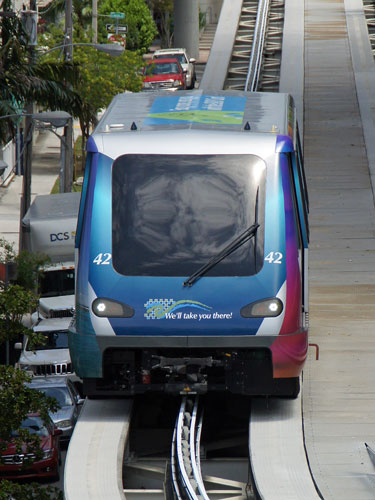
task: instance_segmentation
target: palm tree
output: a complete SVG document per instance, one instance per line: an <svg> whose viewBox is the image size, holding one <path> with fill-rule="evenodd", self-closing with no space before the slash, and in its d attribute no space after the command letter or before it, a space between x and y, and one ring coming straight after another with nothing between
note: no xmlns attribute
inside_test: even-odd
<svg viewBox="0 0 375 500"><path fill-rule="evenodd" d="M34 49L28 46L28 37L18 17L15 16L10 7L10 0L4 0L1 5L3 12L1 27L0 66L0 144L3 144L15 136L17 117L1 118L10 115L19 115L27 104L32 102L51 110L61 109L76 117L80 115L82 102L78 94L71 90L67 84L73 84L79 79L79 68L73 64L65 62L43 62L36 58Z"/></svg>

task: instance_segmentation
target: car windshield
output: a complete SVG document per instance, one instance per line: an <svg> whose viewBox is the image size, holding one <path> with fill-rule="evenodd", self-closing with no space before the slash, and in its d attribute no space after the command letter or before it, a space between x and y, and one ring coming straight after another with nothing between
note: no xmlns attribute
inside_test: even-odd
<svg viewBox="0 0 375 500"><path fill-rule="evenodd" d="M180 73L180 70L178 64L173 62L169 62L171 63L153 63L147 66L145 71L147 76L154 75L158 75L169 74Z"/></svg>
<svg viewBox="0 0 375 500"><path fill-rule="evenodd" d="M71 396L67 387L48 387L44 388L45 387L37 389L42 392L47 396L50 397L55 398L61 407L68 406L72 406L73 402Z"/></svg>
<svg viewBox="0 0 375 500"><path fill-rule="evenodd" d="M123 275L136 276L189 276L215 256L254 223L256 205L259 213L258 222L260 226L254 237L207 272L204 276L247 276L255 274L260 270L263 260L265 185L266 164L262 159L253 155L125 155L114 161L112 173L112 234L113 264L116 271Z"/></svg>
<svg viewBox="0 0 375 500"><path fill-rule="evenodd" d="M41 343L34 345L31 347L27 341L26 350L29 351L42 350L57 349L61 349L68 348L68 334L67 330L58 330L60 331L41 332L45 337L46 341L45 343Z"/></svg>
<svg viewBox="0 0 375 500"><path fill-rule="evenodd" d="M167 56L170 57L176 58L180 63L181 64L187 64L188 61L183 53L178 53L180 54L171 54L165 55L167 54L162 55L162 54L154 56L154 59L159 59L167 57Z"/></svg>
<svg viewBox="0 0 375 500"><path fill-rule="evenodd" d="M32 434L37 435L41 437L45 437L49 435L48 429L47 429L42 420L40 416L31 416L23 420L21 424L21 429L26 429ZM12 432L12 437L19 437L18 430Z"/></svg>

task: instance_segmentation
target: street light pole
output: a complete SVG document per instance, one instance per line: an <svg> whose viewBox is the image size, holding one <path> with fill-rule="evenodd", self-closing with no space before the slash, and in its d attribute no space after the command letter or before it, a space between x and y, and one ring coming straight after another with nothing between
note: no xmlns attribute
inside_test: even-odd
<svg viewBox="0 0 375 500"><path fill-rule="evenodd" d="M93 43L97 43L98 23L98 9L97 0L92 0L92 24L93 36L92 41Z"/></svg>
<svg viewBox="0 0 375 500"><path fill-rule="evenodd" d="M34 105L32 101L26 105L25 132L25 136L26 140L23 158L24 158L23 167L23 195L21 199L21 205L20 209L21 215L21 220L26 213L31 203L31 180L32 158L32 143L33 123L32 116L34 109ZM36 28L35 23L37 12L36 0L30 0L30 11L24 11L23 17L28 35L29 39L28 40L29 62L30 66L34 66L36 57L35 47L37 42L36 35ZM20 248L24 249L24 235L20 230Z"/></svg>
<svg viewBox="0 0 375 500"><path fill-rule="evenodd" d="M22 191L23 195L21 199L21 220L26 213L30 205L31 201L31 181L32 159L33 139L33 131L34 123L32 118L33 110L33 103L27 104L26 110L24 139L23 164L23 187ZM23 248L22 241L20 247Z"/></svg>
<svg viewBox="0 0 375 500"><path fill-rule="evenodd" d="M63 134L64 142L64 161L63 184L63 190L59 192L71 192L73 183L73 121L71 117L64 128L64 136Z"/></svg>
<svg viewBox="0 0 375 500"><path fill-rule="evenodd" d="M69 118L68 122L64 128L65 153L64 162L64 173L63 192L72 192L73 174L73 120ZM65 61L73 62L73 15L72 0L65 0L65 38L64 55Z"/></svg>
<svg viewBox="0 0 375 500"><path fill-rule="evenodd" d="M105 43L101 44L95 43L85 43L77 42L70 45L75 46L85 46L92 47L99 51L99 52L103 52L108 54L114 57L121 56L125 50L124 47L114 43ZM43 56L53 51L60 49L66 49L66 44L62 45L58 45L40 53L39 52L39 56Z"/></svg>
<svg viewBox="0 0 375 500"><path fill-rule="evenodd" d="M72 62L73 60L73 17L72 0L65 0L65 29L64 52L64 57L65 61Z"/></svg>

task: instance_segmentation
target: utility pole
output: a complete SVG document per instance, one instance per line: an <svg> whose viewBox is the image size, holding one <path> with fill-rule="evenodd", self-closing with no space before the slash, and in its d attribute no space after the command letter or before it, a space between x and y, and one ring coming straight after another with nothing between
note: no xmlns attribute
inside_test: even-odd
<svg viewBox="0 0 375 500"><path fill-rule="evenodd" d="M98 25L97 26L98 16L97 0L92 0L92 24L93 36L92 41L93 43L97 43Z"/></svg>
<svg viewBox="0 0 375 500"><path fill-rule="evenodd" d="M64 129L65 150L64 167L64 173L63 192L72 192L73 172L73 120L70 119ZM73 15L72 0L65 0L65 34L64 59L68 62L73 62Z"/></svg>
<svg viewBox="0 0 375 500"><path fill-rule="evenodd" d="M28 103L26 107L26 113L24 131L24 150L23 173L23 189L22 191L23 195L21 201L21 221L30 206L31 200L31 177L32 165L33 143L33 133L34 123L32 118L33 110L33 103ZM23 245L20 246L23 248Z"/></svg>
<svg viewBox="0 0 375 500"><path fill-rule="evenodd" d="M34 107L33 102L29 102L26 107L26 112L24 132L24 160L23 165L24 169L23 174L23 186L21 202L20 219L20 236L19 247L20 251L24 249L24 234L22 226L22 220L30 205L31 201L31 179L32 169L33 129L34 125L32 117ZM26 32L28 36L29 63L32 67L35 63L36 57L35 47L37 44L37 11L36 0L30 0L30 7L28 11L24 10L21 13L21 18Z"/></svg>
<svg viewBox="0 0 375 500"><path fill-rule="evenodd" d="M65 28L64 53L64 57L65 61L69 61L69 62L73 61L73 17L72 0L65 0Z"/></svg>

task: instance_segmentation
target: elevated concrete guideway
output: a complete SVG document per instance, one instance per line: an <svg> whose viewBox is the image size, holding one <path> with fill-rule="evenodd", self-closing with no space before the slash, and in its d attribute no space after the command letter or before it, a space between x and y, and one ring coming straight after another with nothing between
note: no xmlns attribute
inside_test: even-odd
<svg viewBox="0 0 375 500"><path fill-rule="evenodd" d="M310 196L310 342L320 345L320 357L317 362L313 351L304 369L303 396L303 410L306 448L313 476L324 500L369 500L375 498L375 470L365 446L366 441L372 448L375 443L375 393L374 386L375 364L375 220L374 197L371 182L374 170L375 69L361 0L305 0L305 66L304 124L305 165Z"/></svg>
<svg viewBox="0 0 375 500"><path fill-rule="evenodd" d="M216 24L219 16L223 0L174 0L174 47L182 47L186 48L191 58L199 59L199 39L200 31L199 18L200 14L205 16L206 24ZM242 4L242 0L232 0L232 4L238 1Z"/></svg>
<svg viewBox="0 0 375 500"><path fill-rule="evenodd" d="M220 14L217 30L203 76L199 85L199 89L219 90L223 89L232 53L237 28L241 14L242 0L224 0Z"/></svg>
<svg viewBox="0 0 375 500"><path fill-rule="evenodd" d="M66 500L78 499L83 500L125 500L122 481L122 467L124 451L127 442L132 405L132 401L128 399L106 399L102 400L86 400L69 445L64 476L64 491Z"/></svg>
<svg viewBox="0 0 375 500"><path fill-rule="evenodd" d="M364 19L362 0L286 0L286 9L293 6L293 18L287 15L285 29L291 36L284 39L283 54L288 46L294 54L281 69L280 91L293 93L300 111L304 105L305 162L310 198L311 243L310 248L310 342L320 344L320 359L316 362L313 348L305 368L302 397L305 444L313 478L324 500L369 500L375 498L375 470L364 443L375 448L375 393L374 389L375 321L375 209L371 182L375 177L375 70ZM97 498L124 497L118 478L114 473L126 442L127 422L119 421L131 410L125 407L113 410L120 413L115 426L109 418L97 433L96 414L110 410L109 405L100 410L92 400L93 406L85 408L84 417L86 423L81 435L89 444L90 453L84 455L82 441L73 442L77 453L66 472L71 487L65 491L67 500L78 492L80 500L86 498L80 489L86 484L90 500ZM9 189L16 203L10 212L6 212L5 195L1 197L2 236L18 238L19 185L17 178ZM58 171L58 161L47 168L34 169L33 194L42 194L44 178L52 185ZM94 459L94 453L103 442L104 430L116 447L115 462L107 463L103 454ZM78 470L85 459L89 462L94 478L104 477L112 489L103 491L96 483L91 484L88 473ZM58 142L51 151L49 140L44 152L58 159ZM305 48L295 42L304 28ZM175 0L192 7L196 0ZM303 82L304 70L306 83L304 92L299 90ZM179 21L185 23L185 13ZM301 61L305 69L299 69Z"/></svg>

